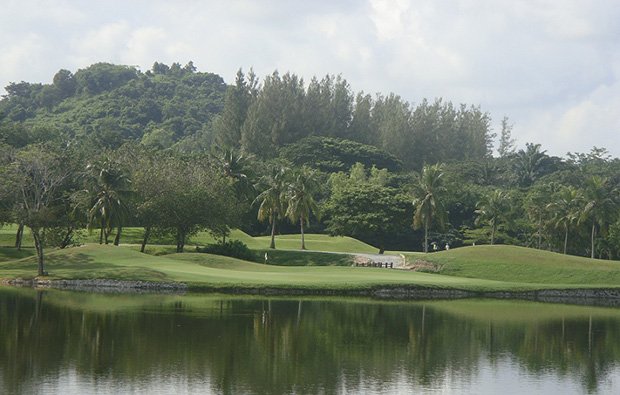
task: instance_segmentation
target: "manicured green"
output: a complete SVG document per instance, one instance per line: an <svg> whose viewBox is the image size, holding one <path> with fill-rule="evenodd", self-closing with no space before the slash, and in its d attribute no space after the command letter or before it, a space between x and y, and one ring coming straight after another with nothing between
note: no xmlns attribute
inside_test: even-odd
<svg viewBox="0 0 620 395"><path fill-rule="evenodd" d="M577 286L601 286L620 287L620 262L616 261L598 260L515 246L499 245L482 245L473 247L466 247L426 254L405 253L408 260L412 262L418 259L441 265L440 273L448 276L472 278L500 281L516 281L534 284L549 284Z"/></svg>

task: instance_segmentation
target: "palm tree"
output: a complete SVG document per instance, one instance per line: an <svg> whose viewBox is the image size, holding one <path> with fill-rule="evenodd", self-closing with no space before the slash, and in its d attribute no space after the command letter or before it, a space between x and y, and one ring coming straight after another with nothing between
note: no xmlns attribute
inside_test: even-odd
<svg viewBox="0 0 620 395"><path fill-rule="evenodd" d="M211 154L211 158L216 166L234 189L236 199L240 204L246 202L250 197L255 195L255 189L252 180L255 174L252 168L252 156L245 155L237 149L230 147L216 147ZM222 238L222 244L226 244L226 237L232 224L228 223L223 227Z"/></svg>
<svg viewBox="0 0 620 395"><path fill-rule="evenodd" d="M446 191L442 184L443 166L439 164L433 165L425 165L422 170L417 183L414 187L414 195L413 204L415 207L415 212L413 218L413 225L415 230L423 226L425 231L424 240L424 252L428 253L428 232L434 221L438 221L440 228L444 228L445 224L448 220L448 214L440 199L442 193Z"/></svg>
<svg viewBox="0 0 620 395"><path fill-rule="evenodd" d="M301 232L301 249L305 251L304 227L304 223L309 225L309 220L312 213L320 219L320 214L318 206L312 194L319 189L319 183L316 176L316 171L308 167L304 166L294 172L293 179L288 186L288 206L286 211L286 215L292 223L299 221Z"/></svg>
<svg viewBox="0 0 620 395"><path fill-rule="evenodd" d="M538 179L548 159L545 151L540 151L541 145L539 144L526 143L526 150L519 150L514 157L513 162L513 166L518 185L523 186L529 186L537 179Z"/></svg>
<svg viewBox="0 0 620 395"><path fill-rule="evenodd" d="M605 232L607 223L613 223L618 213L618 208L612 198L613 194L607 189L607 179L598 176L594 176L588 180L584 195L586 203L583 213L583 219L591 219L592 223L591 232L591 258L595 258L595 247L594 245L596 236L597 224L601 234Z"/></svg>
<svg viewBox="0 0 620 395"><path fill-rule="evenodd" d="M268 167L267 173L261 177L258 184L258 188L263 191L255 198L254 203L260 202L258 213L258 220L261 221L268 219L271 226L271 239L270 248L275 249L275 228L276 220L283 217L286 211L285 204L285 195L287 184L287 180L289 169L281 164L275 164Z"/></svg>
<svg viewBox="0 0 620 395"><path fill-rule="evenodd" d="M116 224L117 230L114 245L119 244L123 221L129 216L129 212L127 201L133 192L130 189L131 182L117 166L113 161L108 158L99 166L89 165L88 168L97 172L91 185L93 198L93 201L88 213L89 219L89 227L93 226L95 221L99 221L100 229L99 244L108 244L108 237L111 232L112 226Z"/></svg>
<svg viewBox="0 0 620 395"><path fill-rule="evenodd" d="M501 190L497 189L483 197L477 204L478 209L474 211L478 216L475 223L486 222L491 228L491 245L494 245L497 228L500 222L505 219L509 210L509 197L507 193Z"/></svg>
<svg viewBox="0 0 620 395"><path fill-rule="evenodd" d="M552 203L550 203L547 207L553 211L553 223L555 228L562 228L564 231L564 254L567 253L568 238L571 227L578 222L582 213L583 196L580 190L574 188L569 186L562 189Z"/></svg>

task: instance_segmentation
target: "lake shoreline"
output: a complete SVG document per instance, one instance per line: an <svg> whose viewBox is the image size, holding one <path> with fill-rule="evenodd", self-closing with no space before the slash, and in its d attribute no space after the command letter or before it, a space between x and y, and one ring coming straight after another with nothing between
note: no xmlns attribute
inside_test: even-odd
<svg viewBox="0 0 620 395"><path fill-rule="evenodd" d="M435 288L419 286L375 286L364 288L331 288L254 286L232 286L190 285L180 282L164 282L98 279L70 280L47 280L35 278L36 279L1 279L0 284L17 287L48 288L98 293L168 293L183 294L191 292L200 293L215 293L239 295L284 296L319 296L366 297L387 300L418 300L480 298L529 300L547 303L560 303L620 307L620 288L545 289L522 291L479 291L445 288Z"/></svg>

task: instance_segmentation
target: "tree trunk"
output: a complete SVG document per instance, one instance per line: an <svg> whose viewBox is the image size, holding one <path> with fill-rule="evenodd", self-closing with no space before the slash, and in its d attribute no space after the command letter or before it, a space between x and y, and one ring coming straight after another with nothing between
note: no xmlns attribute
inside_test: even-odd
<svg viewBox="0 0 620 395"><path fill-rule="evenodd" d="M44 235L43 230L40 235L39 230L32 229L32 232L34 240L35 248L37 253L38 263L38 276L45 276L44 267L43 243Z"/></svg>
<svg viewBox="0 0 620 395"><path fill-rule="evenodd" d="M542 227L543 223L542 218L542 211L539 215L539 219L538 234L538 248L540 251L542 244Z"/></svg>
<svg viewBox="0 0 620 395"><path fill-rule="evenodd" d="M379 238L380 247L379 245L379 254L383 254L385 250L385 240L384 233L381 229L380 233Z"/></svg>
<svg viewBox="0 0 620 395"><path fill-rule="evenodd" d="M591 258L594 259L595 257L594 247L595 233L595 222L593 219L591 238Z"/></svg>
<svg viewBox="0 0 620 395"><path fill-rule="evenodd" d="M492 227L491 241L491 245L494 245L496 229L496 227L494 223Z"/></svg>
<svg viewBox="0 0 620 395"><path fill-rule="evenodd" d="M143 253L145 252L145 248L151 231L151 226L147 226L145 232L142 243L140 252Z"/></svg>
<svg viewBox="0 0 620 395"><path fill-rule="evenodd" d="M23 238L24 226L23 224L19 224L18 229L16 234L15 247L16 248L19 250L21 250L22 242Z"/></svg>
<svg viewBox="0 0 620 395"><path fill-rule="evenodd" d="M177 236L177 253L182 253L184 249L185 239L186 235L185 232L178 231Z"/></svg>
<svg viewBox="0 0 620 395"><path fill-rule="evenodd" d="M301 244L301 249L304 250L306 249L305 245L304 232L304 224L303 217L300 217L301 238L302 246Z"/></svg>
<svg viewBox="0 0 620 395"><path fill-rule="evenodd" d="M567 254L567 245L569 230L568 226L566 229L565 235L564 246L564 254Z"/></svg>
<svg viewBox="0 0 620 395"><path fill-rule="evenodd" d="M271 222L272 226L271 233L271 240L270 247L268 248L275 249L275 215L273 214L271 214Z"/></svg>
<svg viewBox="0 0 620 395"><path fill-rule="evenodd" d="M103 244L104 226L104 221L102 217L100 224L100 228L99 243L100 245Z"/></svg>
<svg viewBox="0 0 620 395"><path fill-rule="evenodd" d="M425 226L424 243L424 253L428 253L428 231L429 227L427 221L425 221Z"/></svg>
<svg viewBox="0 0 620 395"><path fill-rule="evenodd" d="M61 243L61 244L60 248L63 249L67 247L68 246L71 239L71 237L73 233L73 227L68 227L64 237Z"/></svg>
<svg viewBox="0 0 620 395"><path fill-rule="evenodd" d="M117 228L117 232L115 237L114 244L116 246L118 246L120 242L120 239L122 228L123 227L119 225Z"/></svg>

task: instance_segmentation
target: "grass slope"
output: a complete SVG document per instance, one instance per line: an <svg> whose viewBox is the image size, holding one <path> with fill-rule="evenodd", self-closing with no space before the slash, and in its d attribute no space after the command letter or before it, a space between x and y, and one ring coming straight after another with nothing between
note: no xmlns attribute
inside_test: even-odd
<svg viewBox="0 0 620 395"><path fill-rule="evenodd" d="M614 261L596 260L521 247L501 245L482 245L484 246L466 247L427 254L406 253L407 259L411 261L422 259L442 266L440 273L449 276L483 279L498 281L516 281L533 284L550 284L572 286L620 287L620 262Z"/></svg>

